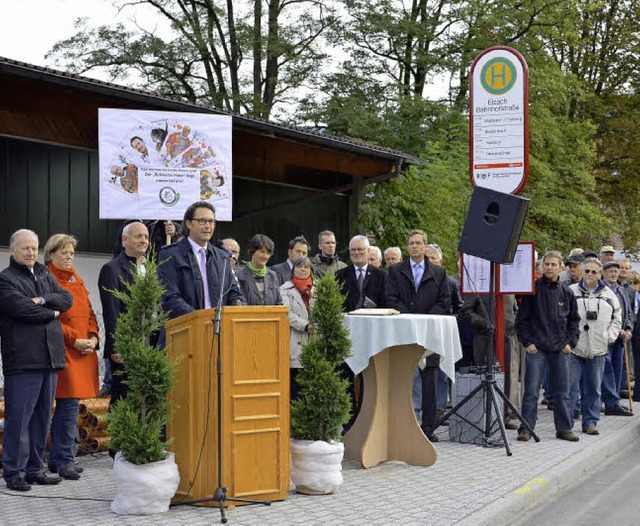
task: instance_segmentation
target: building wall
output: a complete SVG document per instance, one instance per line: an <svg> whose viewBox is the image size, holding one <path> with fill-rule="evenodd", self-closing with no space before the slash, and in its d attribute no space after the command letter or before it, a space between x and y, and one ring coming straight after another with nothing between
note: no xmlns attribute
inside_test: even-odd
<svg viewBox="0 0 640 526"><path fill-rule="evenodd" d="M99 219L98 170L98 155L96 151L62 147L10 138L0 137L0 246L6 246L11 233L20 228L29 228L40 234L42 246L50 234L62 232L74 234L79 240L78 251L93 254L112 254L121 225L121 221ZM350 232L348 195L323 194L316 190L277 184L253 178L253 174L234 174L233 223L218 223L216 237L235 237L242 246L242 258L246 257L246 245L252 234L262 233L271 237L277 245L273 263L286 259L286 246L289 239L303 233L309 239L315 252L317 234L325 228L336 232L340 249L344 252Z"/></svg>

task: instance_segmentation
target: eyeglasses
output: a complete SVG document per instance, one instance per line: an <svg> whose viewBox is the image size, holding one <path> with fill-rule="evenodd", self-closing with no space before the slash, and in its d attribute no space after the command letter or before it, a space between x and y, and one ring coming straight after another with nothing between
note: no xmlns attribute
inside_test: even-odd
<svg viewBox="0 0 640 526"><path fill-rule="evenodd" d="M586 274L592 274L596 275L600 273L599 272L598 270L593 270L585 269L583 272Z"/></svg>
<svg viewBox="0 0 640 526"><path fill-rule="evenodd" d="M363 252L367 251L367 248L361 247L351 247L349 250L352 252Z"/></svg>
<svg viewBox="0 0 640 526"><path fill-rule="evenodd" d="M215 219L214 219L195 218L191 220L195 222L196 222L201 226L209 225L213 226L215 223Z"/></svg>
<svg viewBox="0 0 640 526"><path fill-rule="evenodd" d="M426 244L422 241L409 241L408 244L408 246L418 246Z"/></svg>

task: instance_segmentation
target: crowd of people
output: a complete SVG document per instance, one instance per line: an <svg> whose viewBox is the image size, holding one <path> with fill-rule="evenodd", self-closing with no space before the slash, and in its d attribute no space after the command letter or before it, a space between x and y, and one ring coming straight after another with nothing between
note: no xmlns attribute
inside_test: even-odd
<svg viewBox="0 0 640 526"><path fill-rule="evenodd" d="M114 257L102 267L98 280L106 340L100 343L98 325L83 281L73 267L77 239L67 234L54 234L44 245L44 265L38 262L39 240L35 232L23 228L10 236L10 265L0 273L0 332L5 388L3 476L9 490L29 491L31 484L58 484L62 479L79 480L82 470L74 456L79 399L99 395L97 351L101 350L108 370L119 373L108 377L112 404L126 396L126 367L112 340L117 320L125 307L113 291L124 291L137 272L145 272L150 242L157 248L158 276L164 286L163 307L172 319L196 310L226 305L287 305L290 325L290 398L299 397L298 377L301 347L315 330L309 316L315 298L315 280L329 272L334 273L345 295L344 307L347 312L363 308L391 308L403 313L456 315L464 354L458 365L486 366L489 342L488 296L460 295L458 275L447 276L440 247L429 243L425 231L411 230L406 237L406 260L400 247L375 248L367 236L355 235L349 242L349 264L339 259L335 234L327 229L318 235L318 252L310 257L312 246L302 234L289 241L286 261L269 266L276 246L264 233L253 236L246 247L247 260L240 262L241 248L234 239L213 240L216 222L214 206L199 200L186 210L182 224L132 221L124 225ZM580 439L573 431L574 421L580 418L584 434L597 435L602 403L605 415L628 416L632 413L619 402L625 388L624 359L628 347L632 347L636 373L640 367L640 330L637 313L640 302L640 276L632 272L628 259L615 260L613 247L604 246L599 254L575 248L565 262L559 252L549 251L542 257L534 295L504 297L506 384L510 400L523 413L521 423L511 411L505 415L507 428L518 429L517 440L528 441L535 429L541 388L548 408L553 410L557 437L571 442ZM439 355L431 354L415 372L413 391L414 410L424 433L432 441L449 401L449 380L439 368ZM48 434L53 439L46 474L43 461ZM345 364L344 371L354 392L354 378ZM163 346L164 334L160 331L156 341Z"/></svg>

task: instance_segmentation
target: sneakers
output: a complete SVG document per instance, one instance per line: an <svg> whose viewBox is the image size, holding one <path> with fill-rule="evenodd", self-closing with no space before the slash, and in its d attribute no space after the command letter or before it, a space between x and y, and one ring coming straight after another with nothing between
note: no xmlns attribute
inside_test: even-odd
<svg viewBox="0 0 640 526"><path fill-rule="evenodd" d="M523 430L518 432L517 440L520 441L525 442L529 441L531 437L531 436L528 430Z"/></svg>
<svg viewBox="0 0 640 526"><path fill-rule="evenodd" d="M605 408L604 414L608 416L633 416L633 412L632 412L625 408L619 405L618 406L611 408Z"/></svg>
<svg viewBox="0 0 640 526"><path fill-rule="evenodd" d="M576 442L579 441L579 437L575 435L572 431L564 431L566 432L557 433L556 436L559 439L568 441L572 442Z"/></svg>
<svg viewBox="0 0 640 526"><path fill-rule="evenodd" d="M599 435L599 432L595 427L591 426L592 427L587 427L583 429L583 433L594 436Z"/></svg>

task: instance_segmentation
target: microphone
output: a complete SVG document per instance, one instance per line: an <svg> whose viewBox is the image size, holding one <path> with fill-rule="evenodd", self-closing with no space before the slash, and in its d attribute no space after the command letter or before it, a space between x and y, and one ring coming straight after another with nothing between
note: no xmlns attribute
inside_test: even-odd
<svg viewBox="0 0 640 526"><path fill-rule="evenodd" d="M238 258L224 245L222 241L218 240L216 240L211 242L212 245L218 248L219 248L225 253L223 257L234 260L237 264Z"/></svg>

